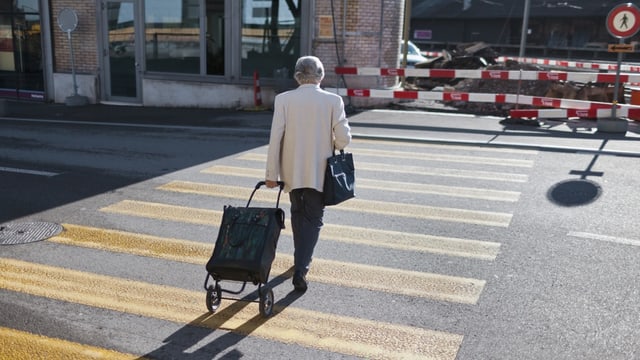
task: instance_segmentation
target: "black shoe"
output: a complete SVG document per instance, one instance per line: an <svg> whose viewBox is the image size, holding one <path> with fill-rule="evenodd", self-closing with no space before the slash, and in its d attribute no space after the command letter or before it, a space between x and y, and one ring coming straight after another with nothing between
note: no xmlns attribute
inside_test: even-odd
<svg viewBox="0 0 640 360"><path fill-rule="evenodd" d="M306 291L308 287L307 282L304 276L300 274L295 274L292 281L295 290L299 292L306 292Z"/></svg>

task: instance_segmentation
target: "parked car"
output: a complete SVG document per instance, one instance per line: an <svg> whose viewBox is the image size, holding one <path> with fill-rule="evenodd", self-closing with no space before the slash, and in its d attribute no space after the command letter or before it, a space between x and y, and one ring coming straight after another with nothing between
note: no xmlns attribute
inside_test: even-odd
<svg viewBox="0 0 640 360"><path fill-rule="evenodd" d="M408 40L407 57L406 65L408 69L409 68L415 67L415 64L428 61L429 59L421 55L421 51L415 44ZM399 64L402 65L404 53L404 46L402 46L399 55Z"/></svg>

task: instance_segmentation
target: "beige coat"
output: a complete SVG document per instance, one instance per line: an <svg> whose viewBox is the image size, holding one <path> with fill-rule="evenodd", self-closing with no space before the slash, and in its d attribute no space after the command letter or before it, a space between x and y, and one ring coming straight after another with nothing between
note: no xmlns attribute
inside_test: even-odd
<svg viewBox="0 0 640 360"><path fill-rule="evenodd" d="M266 180L284 180L286 192L299 188L313 188L319 191L323 190L324 175L327 158L332 155L333 145L338 151L343 149L351 142L351 135L350 130L344 109L344 104L340 96L323 90L316 84L303 84L296 89L277 95L275 99L266 170Z"/></svg>

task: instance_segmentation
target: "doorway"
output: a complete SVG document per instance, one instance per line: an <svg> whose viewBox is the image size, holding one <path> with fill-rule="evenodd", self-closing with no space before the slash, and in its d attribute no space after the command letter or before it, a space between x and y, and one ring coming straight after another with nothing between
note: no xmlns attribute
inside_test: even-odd
<svg viewBox="0 0 640 360"><path fill-rule="evenodd" d="M141 47L139 39L139 10L138 3L134 0L105 0L102 5L103 35L103 88L105 100L121 102L142 103L141 84Z"/></svg>
<svg viewBox="0 0 640 360"><path fill-rule="evenodd" d="M43 60L40 15L36 8L29 8L27 12L22 8L4 8L3 4L0 8L0 97L13 98L28 100L44 100L44 87Z"/></svg>

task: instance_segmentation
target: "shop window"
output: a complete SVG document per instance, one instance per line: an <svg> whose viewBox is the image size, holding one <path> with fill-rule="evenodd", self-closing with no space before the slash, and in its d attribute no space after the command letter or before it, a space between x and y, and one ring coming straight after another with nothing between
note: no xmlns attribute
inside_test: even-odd
<svg viewBox="0 0 640 360"><path fill-rule="evenodd" d="M206 71L207 75L224 75L225 69L225 41L224 43L225 35L224 29L225 25L224 19L225 13L225 0L206 0L206 56Z"/></svg>
<svg viewBox="0 0 640 360"><path fill-rule="evenodd" d="M39 13L39 9L38 0L16 0L15 3L16 3L15 7L17 12L30 12Z"/></svg>
<svg viewBox="0 0 640 360"><path fill-rule="evenodd" d="M23 5L19 12L0 14L0 84L1 94L6 95L7 91L20 97L37 98L34 94L43 91L44 87L42 68L41 33L40 24L40 17L37 11L37 4L30 4L36 6L35 8L28 5L29 1L18 1L17 6Z"/></svg>
<svg viewBox="0 0 640 360"><path fill-rule="evenodd" d="M7 71L11 72L15 71L14 48L12 31L11 16L7 15L0 15L0 71Z"/></svg>
<svg viewBox="0 0 640 360"><path fill-rule="evenodd" d="M199 0L145 0L145 40L146 70L153 71L200 74L200 11Z"/></svg>
<svg viewBox="0 0 640 360"><path fill-rule="evenodd" d="M281 74L283 69L287 69L288 74L292 74L296 59L300 56L301 33L300 0L243 0L242 5L241 50L241 71L243 76L252 76L256 70L262 77L276 77Z"/></svg>

